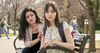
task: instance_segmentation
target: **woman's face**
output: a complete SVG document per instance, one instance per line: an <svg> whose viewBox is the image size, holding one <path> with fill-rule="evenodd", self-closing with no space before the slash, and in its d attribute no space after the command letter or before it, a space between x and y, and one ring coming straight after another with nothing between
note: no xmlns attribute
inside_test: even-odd
<svg viewBox="0 0 100 53"><path fill-rule="evenodd" d="M53 9L52 7L49 7L47 12L45 12L46 19L51 22L54 21L55 17L56 17L56 13Z"/></svg>
<svg viewBox="0 0 100 53"><path fill-rule="evenodd" d="M27 13L26 11L26 19L29 24L32 24L36 22L36 18L34 13L32 11L28 11Z"/></svg>

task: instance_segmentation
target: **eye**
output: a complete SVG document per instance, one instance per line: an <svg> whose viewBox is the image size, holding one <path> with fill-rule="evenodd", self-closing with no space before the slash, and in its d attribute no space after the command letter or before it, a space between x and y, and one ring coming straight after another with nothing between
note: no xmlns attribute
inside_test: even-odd
<svg viewBox="0 0 100 53"><path fill-rule="evenodd" d="M29 16L26 16L26 18L29 18Z"/></svg>
<svg viewBox="0 0 100 53"><path fill-rule="evenodd" d="M44 12L46 13L50 12L48 11Z"/></svg>
<svg viewBox="0 0 100 53"><path fill-rule="evenodd" d="M30 16L33 16L33 14L30 14Z"/></svg>
<svg viewBox="0 0 100 53"><path fill-rule="evenodd" d="M55 11L51 11L51 13L55 13Z"/></svg>
<svg viewBox="0 0 100 53"><path fill-rule="evenodd" d="M55 13L55 11L54 11L47 11L44 13L50 13L48 12Z"/></svg>
<svg viewBox="0 0 100 53"><path fill-rule="evenodd" d="M28 16L31 16L32 18L33 14L31 14L25 17L28 18L30 17Z"/></svg>

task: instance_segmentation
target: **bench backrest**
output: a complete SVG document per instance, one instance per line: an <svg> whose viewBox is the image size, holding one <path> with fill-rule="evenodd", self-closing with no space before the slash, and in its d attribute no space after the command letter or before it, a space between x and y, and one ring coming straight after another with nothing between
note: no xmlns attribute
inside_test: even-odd
<svg viewBox="0 0 100 53"><path fill-rule="evenodd" d="M84 53L84 49L87 42L89 38L89 35L78 35L78 37L74 39L75 45L75 47L74 52L83 53Z"/></svg>

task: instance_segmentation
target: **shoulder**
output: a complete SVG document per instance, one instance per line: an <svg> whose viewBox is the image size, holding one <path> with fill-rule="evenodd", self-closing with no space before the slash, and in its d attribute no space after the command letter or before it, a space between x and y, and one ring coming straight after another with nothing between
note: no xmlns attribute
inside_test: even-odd
<svg viewBox="0 0 100 53"><path fill-rule="evenodd" d="M39 28L43 27L43 24L38 24Z"/></svg>
<svg viewBox="0 0 100 53"><path fill-rule="evenodd" d="M65 30L66 29L70 29L70 27L68 23L64 21L63 22L63 29Z"/></svg>
<svg viewBox="0 0 100 53"><path fill-rule="evenodd" d="M68 25L68 23L64 21L63 20L63 25L69 26Z"/></svg>
<svg viewBox="0 0 100 53"><path fill-rule="evenodd" d="M39 30L40 31L43 29L44 25L42 24L38 24L39 28L38 26Z"/></svg>

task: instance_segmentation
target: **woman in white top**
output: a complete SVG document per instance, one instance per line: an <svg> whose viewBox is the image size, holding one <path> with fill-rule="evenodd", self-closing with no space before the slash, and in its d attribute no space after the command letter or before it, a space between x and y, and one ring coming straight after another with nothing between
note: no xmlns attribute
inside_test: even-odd
<svg viewBox="0 0 100 53"><path fill-rule="evenodd" d="M58 12L59 13L57 9L57 5L56 7L57 3L53 2L49 2L45 5L44 10L44 19L45 21L44 26L48 27L47 28L45 33L45 37L43 33L42 35L44 36L41 38L41 47L39 48L44 48L48 46L52 46L51 47L56 45L59 46L64 47L71 50L74 50L74 41L72 37L69 25L65 22L63 22L63 28L65 36L67 42L62 42L62 40L58 31L58 26L60 23L59 16ZM53 49L50 49L46 50L46 53L64 53L64 51Z"/></svg>

